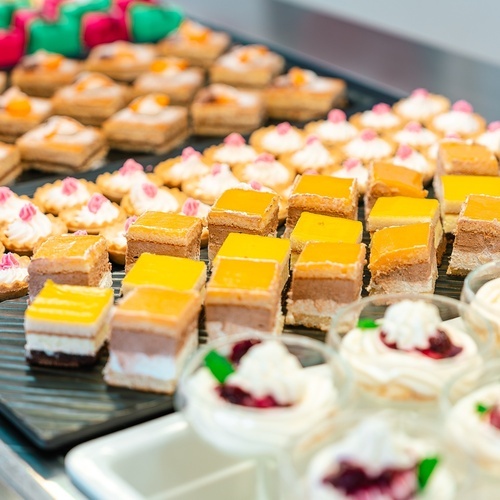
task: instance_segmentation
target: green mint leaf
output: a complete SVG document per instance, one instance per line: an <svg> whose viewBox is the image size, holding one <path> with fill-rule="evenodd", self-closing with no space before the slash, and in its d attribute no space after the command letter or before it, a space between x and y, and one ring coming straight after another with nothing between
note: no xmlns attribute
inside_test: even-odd
<svg viewBox="0 0 500 500"><path fill-rule="evenodd" d="M480 414L484 414L488 412L491 408L481 403L478 403L476 406L476 412Z"/></svg>
<svg viewBox="0 0 500 500"><path fill-rule="evenodd" d="M417 476L418 486L420 491L423 491L427 484L432 474L439 462L439 457L432 457L430 458L426 458L421 461L418 465Z"/></svg>
<svg viewBox="0 0 500 500"><path fill-rule="evenodd" d="M228 359L212 349L205 357L204 362L206 367L210 370L213 375L218 381L219 383L223 384L229 375L230 375L235 371L232 365Z"/></svg>
<svg viewBox="0 0 500 500"><path fill-rule="evenodd" d="M369 318L363 318L358 321L357 326L358 328L363 329L372 329L377 328L379 327L378 323L374 320Z"/></svg>

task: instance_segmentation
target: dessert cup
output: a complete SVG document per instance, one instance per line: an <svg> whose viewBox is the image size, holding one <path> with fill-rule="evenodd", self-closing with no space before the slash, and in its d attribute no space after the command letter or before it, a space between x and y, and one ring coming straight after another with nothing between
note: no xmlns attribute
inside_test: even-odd
<svg viewBox="0 0 500 500"><path fill-rule="evenodd" d="M260 471L270 460L277 464L280 475L281 498L292 499L297 493L294 488L295 480L291 473L289 459L294 443L346 407L350 389L350 378L349 369L332 348L321 342L301 336L284 335L278 338L267 335L243 334L211 342L199 349L185 366L179 381L176 402L177 408L181 409L197 433L215 447L227 453L257 459ZM214 376L205 363L214 354L237 370L221 383ZM266 478L262 475L256 480L261 481L263 498L273 498L264 484ZM229 402L228 397L233 397L235 393L244 394L245 402ZM235 362L234 367L228 360ZM232 387L232 396L228 392ZM254 372L249 378L250 371Z"/></svg>
<svg viewBox="0 0 500 500"><path fill-rule="evenodd" d="M450 298L434 295L402 294L367 297L356 303L341 308L333 318L327 342L336 347L351 367L361 406L393 406L397 408L414 408L420 411L436 412L438 400L447 382L465 370L471 372L480 367L491 346L491 327L489 322L464 303ZM469 381L472 385L475 380L471 374Z"/></svg>

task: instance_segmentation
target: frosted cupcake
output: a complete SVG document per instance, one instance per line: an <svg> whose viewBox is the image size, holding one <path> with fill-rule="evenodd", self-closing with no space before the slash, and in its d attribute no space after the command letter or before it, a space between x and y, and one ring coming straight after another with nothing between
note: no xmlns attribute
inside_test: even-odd
<svg viewBox="0 0 500 500"><path fill-rule="evenodd" d="M399 101L393 106L393 111L404 120L410 120L420 122L425 122L439 114L447 112L450 108L450 101L445 96L434 94L423 88L418 88L413 91L410 96Z"/></svg>
<svg viewBox="0 0 500 500"><path fill-rule="evenodd" d="M368 170L361 160L357 158L349 158L344 160L340 166L337 165L323 173L335 177L351 179L356 179L360 197L365 194L368 181Z"/></svg>
<svg viewBox="0 0 500 500"><path fill-rule="evenodd" d="M125 265L125 260L127 245L126 235L130 225L134 223L138 216L130 216L125 221L121 221L105 228L100 233L106 240L108 252L111 260L116 263L121 265Z"/></svg>
<svg viewBox="0 0 500 500"><path fill-rule="evenodd" d="M396 145L392 140L380 137L374 129L364 129L353 139L340 148L341 152L347 157L352 157L357 158L366 163L375 160L381 160L390 158L394 153L396 149Z"/></svg>
<svg viewBox="0 0 500 500"><path fill-rule="evenodd" d="M345 112L339 109L333 109L328 114L327 120L312 122L306 125L304 130L306 134L316 135L325 146L340 146L353 139L358 134L359 130L358 128L347 120Z"/></svg>
<svg viewBox="0 0 500 500"><path fill-rule="evenodd" d="M404 167L422 173L424 183L427 183L431 181L436 171L436 163L431 161L416 150L405 144L401 144L397 150L395 155L392 160L393 164Z"/></svg>
<svg viewBox="0 0 500 500"><path fill-rule="evenodd" d="M424 127L423 125L416 121L411 121L405 125L402 129L393 134L392 139L399 144L406 144L419 151L425 153L428 149L430 147L438 141L439 137L433 132Z"/></svg>
<svg viewBox="0 0 500 500"><path fill-rule="evenodd" d="M451 133L455 133L465 138L475 138L486 130L486 123L483 117L475 113L471 104L463 100L459 100L453 104L451 110L440 114L434 117L427 122L427 127L442 136Z"/></svg>
<svg viewBox="0 0 500 500"><path fill-rule="evenodd" d="M486 131L477 137L475 141L477 143L485 146L499 158L500 158L500 121L496 121L489 124Z"/></svg>
<svg viewBox="0 0 500 500"><path fill-rule="evenodd" d="M124 197L121 204L127 215L134 215L139 216L148 211L165 212L179 212L186 198L187 197L176 188L171 189L164 187L159 188L154 184L147 181L136 185L131 189L129 194Z"/></svg>
<svg viewBox="0 0 500 500"><path fill-rule="evenodd" d="M232 167L239 164L242 164L254 161L258 155L257 151L251 146L246 144L245 140L239 133L232 133L226 137L221 145L213 146L204 151L204 158L210 163L225 163Z"/></svg>
<svg viewBox="0 0 500 500"><path fill-rule="evenodd" d="M302 148L305 143L305 137L302 131L297 128L292 126L287 121L274 126L265 127L254 131L250 137L250 145L254 147L257 152L267 152L277 156L282 154L296 151Z"/></svg>
<svg viewBox="0 0 500 500"><path fill-rule="evenodd" d="M390 133L395 131L403 125L405 121L393 112L391 106L385 103L380 103L373 106L373 109L355 114L348 120L359 129L371 128L379 133Z"/></svg>

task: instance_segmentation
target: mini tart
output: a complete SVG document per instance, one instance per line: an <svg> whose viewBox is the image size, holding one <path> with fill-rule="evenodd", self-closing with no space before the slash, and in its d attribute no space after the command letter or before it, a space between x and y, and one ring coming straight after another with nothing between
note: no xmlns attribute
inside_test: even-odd
<svg viewBox="0 0 500 500"><path fill-rule="evenodd" d="M296 151L302 148L305 144L305 134L299 129L292 126L286 121L275 126L273 125L261 128L252 133L249 140L250 145L258 152L267 152L277 156L282 154Z"/></svg>
<svg viewBox="0 0 500 500"><path fill-rule="evenodd" d="M208 214L212 207L193 198L189 198L185 200L181 210L180 214L188 216L196 217L201 219L203 224L203 228L201 238L201 245L203 248L207 246L209 233L208 234L207 220Z"/></svg>
<svg viewBox="0 0 500 500"><path fill-rule="evenodd" d="M245 139L240 134L232 133L225 138L222 144L209 147L203 153L204 158L211 163L225 163L233 167L238 164L249 162L255 160L258 155L257 151L251 146L246 144Z"/></svg>
<svg viewBox="0 0 500 500"><path fill-rule="evenodd" d="M18 217L14 220L0 226L0 240L7 250L20 255L31 255L37 246L51 236L57 236L67 232L67 228L64 221L51 215L45 215L37 208L32 204L28 202L21 209Z"/></svg>
<svg viewBox="0 0 500 500"><path fill-rule="evenodd" d="M30 201L28 197L24 196L19 196L16 194L9 188L5 186L0 186L0 225L15 220L18 216L21 209L26 203L26 202Z"/></svg>
<svg viewBox="0 0 500 500"><path fill-rule="evenodd" d="M60 217L67 226L70 232L75 232L79 230L85 230L89 234L98 234L106 227L115 223L125 220L126 214L124 210L118 205L105 198L103 195L97 193L92 196L88 203L79 207L64 210L60 212Z"/></svg>
<svg viewBox="0 0 500 500"><path fill-rule="evenodd" d="M234 173L237 178L243 182L255 181L279 193L286 189L292 184L297 172L293 166L277 160L270 153L262 153L253 162L237 165L234 169Z"/></svg>
<svg viewBox="0 0 500 500"><path fill-rule="evenodd" d="M349 158L340 163L324 171L323 174L341 178L356 179L358 190L360 196L364 195L366 192L368 181L368 174L369 174L367 166L358 158Z"/></svg>
<svg viewBox="0 0 500 500"><path fill-rule="evenodd" d="M180 187L183 182L195 177L203 176L209 173L211 162L207 161L200 153L191 147L188 147L183 150L181 155L174 158L167 159L156 166L154 172L162 181L166 185L170 187Z"/></svg>
<svg viewBox="0 0 500 500"><path fill-rule="evenodd" d="M357 113L350 117L349 122L360 129L370 128L380 133L390 133L394 132L402 127L406 121L394 113L389 105L385 103L380 103L375 105L374 105L372 109L363 112Z"/></svg>
<svg viewBox="0 0 500 500"><path fill-rule="evenodd" d="M133 159L128 159L121 168L114 172L107 172L102 174L97 177L96 182L97 186L104 195L112 201L116 203L120 203L124 196L128 194L133 187L139 183L150 182L158 186L162 186L162 181L160 177L152 173L145 173L143 167Z"/></svg>
<svg viewBox="0 0 500 500"><path fill-rule="evenodd" d="M312 170L322 174L325 169L331 168L342 160L342 155L336 150L323 145L317 136L309 136L304 146L300 149L294 152L286 153L279 156L279 161L301 174L307 171Z"/></svg>
<svg viewBox="0 0 500 500"><path fill-rule="evenodd" d="M62 210L79 206L88 202L92 194L99 192L98 187L92 182L82 179L75 179L70 177L61 180L57 180L53 183L48 183L40 187L35 191L33 201L43 212L55 215L59 215L60 211Z"/></svg>
<svg viewBox="0 0 500 500"><path fill-rule="evenodd" d="M441 136L449 134L457 134L464 138L474 138L483 133L486 129L486 121L482 116L474 112L473 108L470 103L461 100L454 103L450 111L436 115L426 122L428 128Z"/></svg>
<svg viewBox="0 0 500 500"><path fill-rule="evenodd" d="M409 97L402 99L393 105L393 111L404 120L410 120L424 123L433 117L441 113L447 112L450 108L450 100L444 96L430 93L426 89L418 88L413 91Z"/></svg>
<svg viewBox="0 0 500 500"><path fill-rule="evenodd" d="M402 129L392 134L391 138L398 144L406 144L423 153L427 152L428 148L437 142L441 136L426 128L423 125L416 121L410 121Z"/></svg>
<svg viewBox="0 0 500 500"><path fill-rule="evenodd" d="M27 256L20 256L14 253L6 253L8 254L3 254L0 263L0 301L12 299L27 295L28 291L28 267L30 263L30 258Z"/></svg>
<svg viewBox="0 0 500 500"><path fill-rule="evenodd" d="M136 216L132 216L123 221L118 222L104 228L99 234L105 238L107 245L107 249L111 260L120 265L125 265L125 260L127 245L126 234L130 226L137 218Z"/></svg>
<svg viewBox="0 0 500 500"><path fill-rule="evenodd" d="M395 165L404 167L419 172L423 175L423 180L424 184L429 183L433 178L436 171L436 162L431 160L416 150L407 145L401 144L391 162Z"/></svg>
<svg viewBox="0 0 500 500"><path fill-rule="evenodd" d="M333 109L328 114L327 120L316 121L308 123L305 127L304 130L307 135L314 135L319 138L322 143L326 146L340 146L355 138L359 132L359 128L347 120L345 112L339 109Z"/></svg>
<svg viewBox="0 0 500 500"><path fill-rule="evenodd" d="M238 178L233 175L228 165L224 164L215 164L210 173L203 176L190 179L182 183L182 191L188 196L199 200L211 206L222 193L228 189L236 187L239 183Z"/></svg>
<svg viewBox="0 0 500 500"><path fill-rule="evenodd" d="M385 137L381 137L372 129L364 129L353 139L341 147L340 150L343 155L348 158L352 157L357 158L366 163L373 160L380 160L392 158L396 150L396 144L390 139Z"/></svg>
<svg viewBox="0 0 500 500"><path fill-rule="evenodd" d="M134 215L139 216L146 212L171 212L175 213L179 212L187 196L176 188L158 187L151 183L146 182L142 184L134 186L128 194L122 198L121 206L128 216Z"/></svg>

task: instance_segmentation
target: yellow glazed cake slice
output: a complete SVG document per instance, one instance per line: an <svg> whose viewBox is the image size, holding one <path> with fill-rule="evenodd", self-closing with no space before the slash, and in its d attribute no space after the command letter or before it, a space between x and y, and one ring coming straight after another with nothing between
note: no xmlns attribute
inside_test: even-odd
<svg viewBox="0 0 500 500"><path fill-rule="evenodd" d="M333 242L360 243L362 238L363 227L361 222L341 218L303 212L290 236L292 256L291 257L292 267L307 243L312 242Z"/></svg>
<svg viewBox="0 0 500 500"><path fill-rule="evenodd" d="M381 294L402 292L407 293L433 293L437 272L436 258L434 244L434 229L430 223L418 223L409 225L387 227L375 232L372 238L369 268L371 275L369 290L370 294Z"/></svg>
<svg viewBox="0 0 500 500"><path fill-rule="evenodd" d="M236 258L258 260L270 260L278 263L281 277L282 289L288 280L289 274L290 250L291 246L289 240L284 239L239 233L230 233L222 245L213 261L215 267L220 258Z"/></svg>
<svg viewBox="0 0 500 500"><path fill-rule="evenodd" d="M358 194L357 183L355 179L338 178L327 175L310 175L304 174L296 179L289 198L289 206L288 215L286 223L286 236L289 235L295 226L302 212L308 212L356 220L357 218L358 200Z"/></svg>
<svg viewBox="0 0 500 500"><path fill-rule="evenodd" d="M200 291L204 288L206 279L206 263L190 259L165 255L157 255L149 253L144 253L139 256L136 262L124 278L122 282L122 293L125 295L139 287L148 287L152 286L166 288L181 291L188 291L193 290Z"/></svg>
<svg viewBox="0 0 500 500"><path fill-rule="evenodd" d="M58 285L49 280L26 310L24 323L26 339L26 358L30 364L59 367L76 367L94 364L98 358L98 354L108 337L109 329L108 321L113 299L113 290L86 286Z"/></svg>
<svg viewBox="0 0 500 500"><path fill-rule="evenodd" d="M281 333L283 325L283 318L281 310L281 277L278 263L273 261L221 258L217 262L207 286L205 305L206 319L206 328L210 338L252 331L263 333Z"/></svg>
<svg viewBox="0 0 500 500"><path fill-rule="evenodd" d="M317 328L327 331L330 325L332 316L339 307L359 299L361 292L366 250L364 244L358 243L311 242L306 245L294 266L292 282L287 301L287 307L286 324L301 325L312 328Z"/></svg>
<svg viewBox="0 0 500 500"><path fill-rule="evenodd" d="M189 258L199 260L200 255L201 237L203 226L200 218L179 214L160 212L146 212L137 219L130 227L126 235L127 241L126 263L125 267L127 272L142 253L147 252L155 254Z"/></svg>
<svg viewBox="0 0 500 500"><path fill-rule="evenodd" d="M499 167L498 162L494 154L485 146L478 144L470 144L462 142L443 142L439 145L437 167L437 171L438 175L476 175L497 176Z"/></svg>
<svg viewBox="0 0 500 500"><path fill-rule="evenodd" d="M138 390L162 393L173 393L179 373L186 360L197 347L198 335L198 318L201 307L200 293L193 291L182 291L153 287L140 287L130 292L115 308L111 322L110 355L104 370L104 378L107 384L115 386L126 387Z"/></svg>
<svg viewBox="0 0 500 500"><path fill-rule="evenodd" d="M213 259L229 233L233 232L259 235L264 236L276 236L278 223L279 201L278 195L272 192L243 189L228 189L215 202L207 218L209 235L208 250L209 259Z"/></svg>
<svg viewBox="0 0 500 500"><path fill-rule="evenodd" d="M459 215L453 249L447 274L464 275L481 265L496 260L500 260L500 197L495 197L483 195L469 195Z"/></svg>

